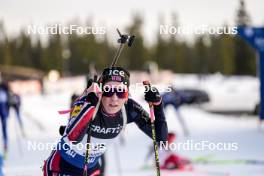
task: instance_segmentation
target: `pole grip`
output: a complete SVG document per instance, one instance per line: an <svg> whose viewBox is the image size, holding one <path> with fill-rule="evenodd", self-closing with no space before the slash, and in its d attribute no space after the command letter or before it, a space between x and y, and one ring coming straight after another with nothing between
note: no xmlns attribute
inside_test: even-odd
<svg viewBox="0 0 264 176"><path fill-rule="evenodd" d="M154 107L152 103L148 102L150 110L150 116L151 122L154 122L155 120ZM143 85L145 86L147 92L148 89L151 89L151 85L149 81L148 80L144 80L146 81L143 81Z"/></svg>

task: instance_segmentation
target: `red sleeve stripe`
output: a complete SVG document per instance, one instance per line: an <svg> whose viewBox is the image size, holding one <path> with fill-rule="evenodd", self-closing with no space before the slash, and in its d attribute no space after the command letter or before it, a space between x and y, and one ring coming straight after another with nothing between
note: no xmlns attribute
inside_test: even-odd
<svg viewBox="0 0 264 176"><path fill-rule="evenodd" d="M76 125L83 117L91 107L91 105L86 103L85 106L84 104L79 114L74 118L70 120L72 121L68 126L66 131L68 135Z"/></svg>
<svg viewBox="0 0 264 176"><path fill-rule="evenodd" d="M51 160L51 167L53 171L61 172L60 171L60 166L59 168L61 158L59 153L57 152L59 151L56 151Z"/></svg>
<svg viewBox="0 0 264 176"><path fill-rule="evenodd" d="M81 133L82 132L85 127L86 129L86 127L88 123L91 119L93 115L95 109L93 106L89 108L80 119L74 126L68 134L68 139L72 141L78 138Z"/></svg>

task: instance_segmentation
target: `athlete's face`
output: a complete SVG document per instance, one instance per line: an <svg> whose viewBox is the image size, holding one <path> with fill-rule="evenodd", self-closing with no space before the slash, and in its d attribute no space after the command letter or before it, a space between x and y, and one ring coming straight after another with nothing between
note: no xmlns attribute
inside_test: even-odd
<svg viewBox="0 0 264 176"><path fill-rule="evenodd" d="M103 88L102 104L105 111L109 114L113 114L118 112L122 107L127 100L128 98L128 87L125 85L119 82L110 81L112 82L107 82Z"/></svg>

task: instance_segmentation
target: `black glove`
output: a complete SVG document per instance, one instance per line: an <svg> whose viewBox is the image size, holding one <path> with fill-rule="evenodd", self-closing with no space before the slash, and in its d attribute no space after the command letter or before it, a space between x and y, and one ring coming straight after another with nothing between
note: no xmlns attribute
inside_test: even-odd
<svg viewBox="0 0 264 176"><path fill-rule="evenodd" d="M66 126L60 126L59 131L59 133L62 137L66 129Z"/></svg>
<svg viewBox="0 0 264 176"><path fill-rule="evenodd" d="M82 100L88 102L92 103L91 104L91 105L96 106L99 100L99 99L95 93L96 92L89 92L91 93L87 93L89 94L81 99Z"/></svg>
<svg viewBox="0 0 264 176"><path fill-rule="evenodd" d="M94 92L91 92L81 98L80 101L83 102L89 102L92 104L90 105L96 106L97 102L98 104L99 99ZM96 79L97 81L97 77L95 74L94 79L88 78L87 79L87 84L86 89L89 89L92 85L92 84L97 82Z"/></svg>
<svg viewBox="0 0 264 176"><path fill-rule="evenodd" d="M156 104L156 105L160 104L161 100L161 96L160 93L159 93L157 88L149 86L150 87L146 87L145 94L145 100L148 102Z"/></svg>
<svg viewBox="0 0 264 176"><path fill-rule="evenodd" d="M97 75L95 75L93 79L88 77L87 78L86 83L87 81L86 89L87 89L95 82L97 82Z"/></svg>
<svg viewBox="0 0 264 176"><path fill-rule="evenodd" d="M94 81L94 80L90 78L88 79L87 80L87 84L86 88L88 89L92 84Z"/></svg>

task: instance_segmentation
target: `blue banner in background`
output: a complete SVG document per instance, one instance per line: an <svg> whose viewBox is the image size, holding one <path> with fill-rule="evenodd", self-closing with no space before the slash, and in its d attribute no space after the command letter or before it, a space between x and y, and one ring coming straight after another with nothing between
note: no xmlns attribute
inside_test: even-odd
<svg viewBox="0 0 264 176"><path fill-rule="evenodd" d="M245 40L254 48L259 52L264 52L264 27L260 28L252 27L238 27L238 34Z"/></svg>
<svg viewBox="0 0 264 176"><path fill-rule="evenodd" d="M264 120L264 27L257 28L255 27L251 27L245 26L247 27L238 27L238 34L247 42L254 48L255 48L258 53L259 58L258 65L259 70L260 88L260 120ZM243 58L240 59L243 60Z"/></svg>
<svg viewBox="0 0 264 176"><path fill-rule="evenodd" d="M3 176L2 168L3 164L3 158L1 154L0 155L0 176Z"/></svg>

